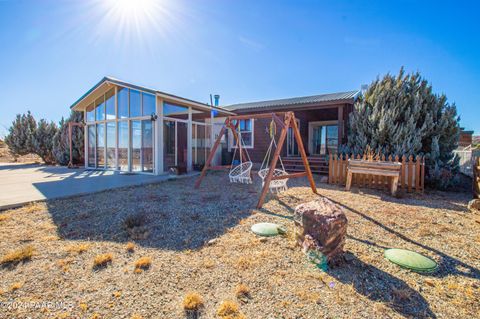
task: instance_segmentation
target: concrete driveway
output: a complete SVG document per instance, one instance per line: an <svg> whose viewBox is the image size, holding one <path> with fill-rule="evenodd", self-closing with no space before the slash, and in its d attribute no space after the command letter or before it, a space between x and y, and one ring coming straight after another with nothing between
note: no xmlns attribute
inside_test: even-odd
<svg viewBox="0 0 480 319"><path fill-rule="evenodd" d="M41 200L59 198L91 193L115 188L159 182L177 176L163 175L159 176L136 174L122 174L117 172L105 171L96 171L80 169L69 169L65 167L45 166L30 164L22 164L0 163L0 210L17 207L30 202Z"/></svg>

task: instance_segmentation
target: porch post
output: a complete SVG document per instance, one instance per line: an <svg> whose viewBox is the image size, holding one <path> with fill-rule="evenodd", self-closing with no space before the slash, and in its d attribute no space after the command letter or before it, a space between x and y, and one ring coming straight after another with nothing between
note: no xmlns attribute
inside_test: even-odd
<svg viewBox="0 0 480 319"><path fill-rule="evenodd" d="M163 100L157 96L155 100L156 102L156 109L157 119L155 122L155 137L154 141L155 143L154 147L155 153L155 174L159 175L164 172L163 153L163 124L164 126L163 117Z"/></svg>
<svg viewBox="0 0 480 319"><path fill-rule="evenodd" d="M339 147L342 143L343 145L343 131L344 133L343 126L343 105L339 106L338 107L338 145Z"/></svg>
<svg viewBox="0 0 480 319"><path fill-rule="evenodd" d="M187 171L191 171L192 169L192 109L190 106L188 109L188 114L187 133Z"/></svg>

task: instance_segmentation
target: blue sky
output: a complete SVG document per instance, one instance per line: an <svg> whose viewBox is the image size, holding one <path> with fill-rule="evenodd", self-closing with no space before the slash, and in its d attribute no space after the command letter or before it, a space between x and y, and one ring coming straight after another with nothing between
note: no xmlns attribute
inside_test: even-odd
<svg viewBox="0 0 480 319"><path fill-rule="evenodd" d="M436 92L446 94L450 102L455 102L464 127L480 133L480 25L478 18L479 5L474 1L265 1L161 0L151 5L152 0L136 0L149 5L147 10L136 9L120 10L111 0L53 1L20 1L0 0L0 135L4 134L16 114L31 110L35 117L57 121L68 114L70 105L105 75L208 103L210 93L220 93L222 104L353 90L387 72L396 73L402 65L409 71L420 71L432 84Z"/></svg>

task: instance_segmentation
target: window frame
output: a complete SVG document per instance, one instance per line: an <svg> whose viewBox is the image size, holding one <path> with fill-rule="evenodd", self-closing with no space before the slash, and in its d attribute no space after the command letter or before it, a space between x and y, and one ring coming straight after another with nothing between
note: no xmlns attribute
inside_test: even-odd
<svg viewBox="0 0 480 319"><path fill-rule="evenodd" d="M251 144L247 145L248 144L242 145L243 148L248 149L253 149L254 147L254 127L255 122L253 118L248 118L250 119L239 120L238 128L236 129L237 133L237 134L241 135L245 133L250 133L252 137L251 140ZM251 126L251 130L247 131L240 131L241 124L241 121L250 121L251 123L250 128ZM232 148L238 148L238 145L236 145L235 140L232 133ZM245 142L245 141L242 136L243 141Z"/></svg>

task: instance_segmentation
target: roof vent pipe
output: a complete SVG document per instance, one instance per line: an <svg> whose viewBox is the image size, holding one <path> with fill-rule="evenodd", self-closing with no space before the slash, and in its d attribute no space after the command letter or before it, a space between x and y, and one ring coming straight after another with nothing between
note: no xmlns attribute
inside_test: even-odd
<svg viewBox="0 0 480 319"><path fill-rule="evenodd" d="M214 96L214 104L215 106L219 106L219 103L220 95L216 94Z"/></svg>

